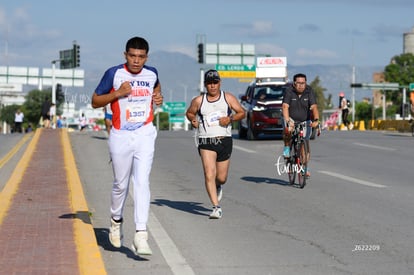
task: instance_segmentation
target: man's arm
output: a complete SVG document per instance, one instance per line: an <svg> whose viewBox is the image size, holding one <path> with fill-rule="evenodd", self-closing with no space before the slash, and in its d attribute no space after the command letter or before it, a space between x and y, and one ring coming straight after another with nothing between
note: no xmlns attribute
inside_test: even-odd
<svg viewBox="0 0 414 275"><path fill-rule="evenodd" d="M200 105L202 96L198 96L192 100L190 105L186 112L186 116L187 118L191 123L194 128L198 128L199 124L198 120L197 119L197 113Z"/></svg>
<svg viewBox="0 0 414 275"><path fill-rule="evenodd" d="M98 108L103 107L109 103L113 102L113 101L125 96L129 95L131 91L131 86L129 82L130 81L127 81L122 83L119 89L111 93L104 94L102 95L98 95L95 91L92 97L92 107L94 108Z"/></svg>
<svg viewBox="0 0 414 275"><path fill-rule="evenodd" d="M153 102L158 106L162 105L163 101L163 98L161 90L161 84L158 82L157 86L154 87L153 96Z"/></svg>
<svg viewBox="0 0 414 275"><path fill-rule="evenodd" d="M230 107L235 113L230 116L231 117L226 117L220 118L220 125L225 126L229 125L230 124L234 121L238 121L244 118L245 116L245 111L238 100L237 99L233 94L229 93L225 93L226 99L226 100L230 106Z"/></svg>
<svg viewBox="0 0 414 275"><path fill-rule="evenodd" d="M289 112L289 104L285 103L283 103L282 106L282 111L283 119L286 121L284 122L288 122L290 117Z"/></svg>
<svg viewBox="0 0 414 275"><path fill-rule="evenodd" d="M310 108L313 114L313 118L314 118L312 122L312 127L317 127L320 122L319 119L319 113L318 109L317 104L312 104Z"/></svg>

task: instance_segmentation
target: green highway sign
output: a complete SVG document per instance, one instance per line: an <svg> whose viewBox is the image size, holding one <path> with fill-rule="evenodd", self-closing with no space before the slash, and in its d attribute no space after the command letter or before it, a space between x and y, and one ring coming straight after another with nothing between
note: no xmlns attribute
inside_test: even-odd
<svg viewBox="0 0 414 275"><path fill-rule="evenodd" d="M180 115L170 114L169 118L169 122L172 123L184 123L185 121L185 117L184 115Z"/></svg>
<svg viewBox="0 0 414 275"><path fill-rule="evenodd" d="M410 83L409 85L409 89L410 91L414 91L414 83Z"/></svg>
<svg viewBox="0 0 414 275"><path fill-rule="evenodd" d="M164 112L167 112L171 114L184 114L186 111L186 103L184 102L166 102L163 104L163 108Z"/></svg>
<svg viewBox="0 0 414 275"><path fill-rule="evenodd" d="M250 72L251 71L255 71L256 68L255 65L236 64L217 64L216 63L215 68L217 71L246 71Z"/></svg>

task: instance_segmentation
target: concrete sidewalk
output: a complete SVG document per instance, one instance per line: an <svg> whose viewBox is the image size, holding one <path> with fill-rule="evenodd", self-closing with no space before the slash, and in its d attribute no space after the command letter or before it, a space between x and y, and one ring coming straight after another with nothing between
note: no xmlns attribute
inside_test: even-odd
<svg viewBox="0 0 414 275"><path fill-rule="evenodd" d="M74 159L68 135L67 130L38 129L33 136L26 150L0 194L0 274L106 274L105 269L97 243L95 234L89 217L89 213Z"/></svg>

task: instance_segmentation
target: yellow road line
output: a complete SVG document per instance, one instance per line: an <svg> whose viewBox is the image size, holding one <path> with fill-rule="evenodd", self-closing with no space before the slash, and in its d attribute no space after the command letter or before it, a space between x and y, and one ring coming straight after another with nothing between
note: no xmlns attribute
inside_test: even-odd
<svg viewBox="0 0 414 275"><path fill-rule="evenodd" d="M36 129L35 133L24 154L18 163L11 176L0 194L0 225L1 225L5 216L8 211L13 197L17 191L18 187L22 180L25 171L31 159L35 149L38 142L41 131Z"/></svg>
<svg viewBox="0 0 414 275"><path fill-rule="evenodd" d="M91 223L87 204L76 165L67 130L61 130L61 140L63 145L64 159L67 180L69 188L70 203L72 207L72 211L76 214L76 218L74 220L74 230L76 246L78 251L78 255L79 269L81 274L94 275L106 274L106 272L99 248L96 241L96 237Z"/></svg>
<svg viewBox="0 0 414 275"><path fill-rule="evenodd" d="M0 160L0 168L2 168L14 155L24 144L33 134L29 133L31 134L26 134L4 157Z"/></svg>

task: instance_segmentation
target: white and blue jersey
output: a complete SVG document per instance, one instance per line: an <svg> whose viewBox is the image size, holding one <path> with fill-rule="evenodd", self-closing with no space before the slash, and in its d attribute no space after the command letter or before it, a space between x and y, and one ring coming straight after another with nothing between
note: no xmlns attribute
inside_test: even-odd
<svg viewBox="0 0 414 275"><path fill-rule="evenodd" d="M125 64L121 64L110 68L106 71L95 91L97 95L101 95L113 92L119 89L122 83L126 81L130 82L132 90L128 96L116 100L111 103L112 117L112 125L115 129L122 130L135 130L153 121L153 106L152 101L153 89L159 82L157 70L153 67L147 66L145 65L139 73L135 74L129 72Z"/></svg>

